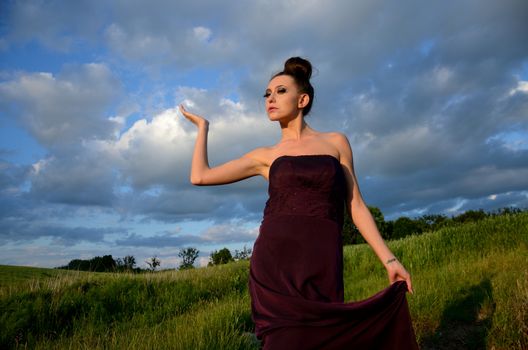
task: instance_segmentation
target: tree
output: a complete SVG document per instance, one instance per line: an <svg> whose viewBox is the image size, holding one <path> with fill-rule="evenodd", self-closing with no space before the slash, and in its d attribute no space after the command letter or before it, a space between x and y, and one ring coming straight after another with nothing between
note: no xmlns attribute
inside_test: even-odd
<svg viewBox="0 0 528 350"><path fill-rule="evenodd" d="M90 271L90 260L74 259L73 259L65 266L63 268L71 270L88 271Z"/></svg>
<svg viewBox="0 0 528 350"><path fill-rule="evenodd" d="M399 217L393 224L392 239L398 239L413 234L418 234L422 232L422 227L418 221L415 221L407 217Z"/></svg>
<svg viewBox="0 0 528 350"><path fill-rule="evenodd" d="M191 247L187 247L189 248L183 248L179 251L178 255L181 259L182 257L182 262L179 267L180 270L189 269L194 268L194 263L197 257L198 257L199 251L198 249Z"/></svg>
<svg viewBox="0 0 528 350"><path fill-rule="evenodd" d="M98 256L88 260L77 259L71 260L66 266L60 267L63 268L73 270L91 271L100 272L114 272L118 267L118 263L113 259L112 255L106 255L102 257Z"/></svg>
<svg viewBox="0 0 528 350"><path fill-rule="evenodd" d="M365 242L359 231L351 219L345 207L344 221L343 226L343 245L347 245L365 243Z"/></svg>
<svg viewBox="0 0 528 350"><path fill-rule="evenodd" d="M368 208L372 215L376 223L376 225L382 237L383 238L388 240L389 236L387 228L387 224L385 221L384 216L381 210L377 207L372 206L368 206Z"/></svg>
<svg viewBox="0 0 528 350"><path fill-rule="evenodd" d="M134 267L136 263L135 258L134 256L129 255L122 258L120 258L116 259L117 269L117 271L123 272L124 271L130 272L134 271Z"/></svg>
<svg viewBox="0 0 528 350"><path fill-rule="evenodd" d="M445 215L433 214L426 214L428 215L424 215L417 220L420 223L422 227L422 231L426 231L429 230L433 231L439 228L447 225L449 220Z"/></svg>
<svg viewBox="0 0 528 350"><path fill-rule="evenodd" d="M93 260L93 264L92 271L103 272L115 271L117 265L115 261L112 256L113 255L106 255L101 258L102 257L96 257L91 260Z"/></svg>
<svg viewBox="0 0 528 350"><path fill-rule="evenodd" d="M128 255L123 258L123 263L125 270L131 271L132 270L133 270L136 263L135 257L130 255Z"/></svg>
<svg viewBox="0 0 528 350"><path fill-rule="evenodd" d="M505 207L497 209L492 215L496 215L494 216L501 215L514 215L523 212L523 209L511 206L512 207ZM525 211L528 210L528 208L526 208Z"/></svg>
<svg viewBox="0 0 528 350"><path fill-rule="evenodd" d="M345 206L344 220L343 227L343 245L352 244L359 244L366 243L360 232L351 219ZM386 240L390 235L390 226L385 221L384 216L380 209L376 207L370 206L368 208L371 213L373 217L377 227L382 237Z"/></svg>
<svg viewBox="0 0 528 350"><path fill-rule="evenodd" d="M234 258L235 261L244 260L248 259L251 257L252 249L247 249L245 244L243 248L241 251L235 249Z"/></svg>
<svg viewBox="0 0 528 350"><path fill-rule="evenodd" d="M145 261L149 267L149 268L152 272L155 271L156 268L161 265L161 263L160 259L155 256L154 256L147 260Z"/></svg>
<svg viewBox="0 0 528 350"><path fill-rule="evenodd" d="M216 250L212 252L210 256L210 260L208 264L208 266L216 265L225 264L234 260L229 249L225 247L218 251L216 251Z"/></svg>
<svg viewBox="0 0 528 350"><path fill-rule="evenodd" d="M488 214L482 209L478 209L480 210L469 210L453 218L453 221L458 223L471 222L478 221L488 217Z"/></svg>

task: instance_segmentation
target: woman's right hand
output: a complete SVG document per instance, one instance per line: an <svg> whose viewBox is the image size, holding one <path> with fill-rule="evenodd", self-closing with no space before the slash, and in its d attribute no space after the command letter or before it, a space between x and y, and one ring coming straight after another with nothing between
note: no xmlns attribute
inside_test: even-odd
<svg viewBox="0 0 528 350"><path fill-rule="evenodd" d="M202 117L195 114L189 112L185 110L184 106L181 103L179 106L180 113L181 112L185 118L189 120L198 127L207 127L209 124L208 120Z"/></svg>

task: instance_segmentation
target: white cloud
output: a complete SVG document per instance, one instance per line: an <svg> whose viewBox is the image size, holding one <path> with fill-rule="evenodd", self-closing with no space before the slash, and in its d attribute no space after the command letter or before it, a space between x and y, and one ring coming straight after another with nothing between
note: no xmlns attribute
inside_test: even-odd
<svg viewBox="0 0 528 350"><path fill-rule="evenodd" d="M184 130L182 117L178 113L176 109L169 109L154 117L149 123L144 119L137 121L116 141L108 141L108 150L115 155L116 164L121 171L124 180L129 179L135 187L141 189L158 184L183 183L183 169L182 164L189 163L195 134Z"/></svg>
<svg viewBox="0 0 528 350"><path fill-rule="evenodd" d="M47 72L29 73L20 73L14 79L0 83L0 104L21 122L40 143L47 147L69 147L74 143L78 143L85 139L106 138L120 125L105 116L107 110L119 95L120 85L106 65L93 63L79 66L68 66L57 76Z"/></svg>
<svg viewBox="0 0 528 350"><path fill-rule="evenodd" d="M198 41L207 42L211 38L212 32L210 29L202 26L198 26L193 28L193 33L196 39L200 40Z"/></svg>
<svg viewBox="0 0 528 350"><path fill-rule="evenodd" d="M191 25L195 21L187 17L185 13L197 10L203 14L203 10L190 4L183 5L175 2L168 3L164 6L150 6L146 8L140 4L125 3L116 5L118 14L104 30L104 36L107 47L113 52L128 61L141 62L143 67L158 72L160 68L175 67L183 71L191 69L198 60L204 65L217 65L219 58L233 57L240 47L238 42L225 32L213 33L212 29L204 25ZM208 9L207 14L218 16L227 9L225 5L215 2L211 2L207 5ZM192 12L189 16L194 16L197 14ZM228 19L227 15L222 17Z"/></svg>
<svg viewBox="0 0 528 350"><path fill-rule="evenodd" d="M147 33L135 33L133 34L128 32L118 24L114 23L107 27L105 33L108 44L111 48L123 56L138 60L145 60L149 61L153 59L155 62L166 63L171 60L170 59L173 44L169 38L165 36L155 35L150 35Z"/></svg>
<svg viewBox="0 0 528 350"><path fill-rule="evenodd" d="M102 6L103 2L91 1L55 1L45 2L32 1L22 2L2 3L2 11L10 15L4 18L7 29L5 36L10 42L21 43L31 42L36 40L48 49L64 52L70 52L83 45L90 45L100 29L107 13L108 9Z"/></svg>
<svg viewBox="0 0 528 350"><path fill-rule="evenodd" d="M127 179L137 189L144 189L157 184L177 188L190 184L188 179L196 132L195 127L181 115L176 107L167 109L156 115L149 121L145 119L138 120L116 140L96 141L93 145L110 156L121 172L123 179ZM179 95L184 95L188 92L190 96L183 99L187 105L196 105L195 113L205 112L204 116L211 119L209 135L210 166L238 157L255 147L272 144L267 138L272 131L271 123L266 119L262 118L258 119L254 116L247 113L243 104L224 98L215 101L216 97L203 90L187 90L181 87ZM257 136L254 132L255 127L262 131Z"/></svg>
<svg viewBox="0 0 528 350"><path fill-rule="evenodd" d="M248 228L236 223L227 223L229 224L224 224L212 226L205 230L201 235L204 242L217 243L226 243L251 242L255 240L258 235L259 231L258 227L254 228Z"/></svg>
<svg viewBox="0 0 528 350"><path fill-rule="evenodd" d="M28 178L31 183L30 195L36 199L52 202L79 205L94 205L111 206L114 199L113 190L115 179L112 169L112 164L104 154L99 154L88 149L80 148L77 154L69 155L52 156L48 158L42 159L33 165L33 171Z"/></svg>
<svg viewBox="0 0 528 350"><path fill-rule="evenodd" d="M515 94L517 93L521 93L528 94L528 81L519 80L516 87L510 90L509 94L510 96Z"/></svg>

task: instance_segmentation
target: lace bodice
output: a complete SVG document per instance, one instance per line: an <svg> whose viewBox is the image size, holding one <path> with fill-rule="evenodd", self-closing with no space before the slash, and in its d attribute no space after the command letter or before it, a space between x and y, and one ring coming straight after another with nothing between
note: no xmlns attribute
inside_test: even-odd
<svg viewBox="0 0 528 350"><path fill-rule="evenodd" d="M337 222L342 225L344 212L344 201L346 197L346 183L342 167L338 159L330 155L305 155L291 156L287 155L278 157L270 166L268 192L269 196L264 211L264 219L270 216L279 215L303 215L329 219Z"/></svg>

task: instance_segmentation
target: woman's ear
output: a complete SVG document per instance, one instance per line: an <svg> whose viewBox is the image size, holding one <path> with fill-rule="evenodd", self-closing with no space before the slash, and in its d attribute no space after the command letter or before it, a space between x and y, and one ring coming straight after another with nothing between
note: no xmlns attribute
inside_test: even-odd
<svg viewBox="0 0 528 350"><path fill-rule="evenodd" d="M309 101L310 98L308 94L305 93L300 95L298 102L298 108L301 109L302 109L308 105Z"/></svg>

